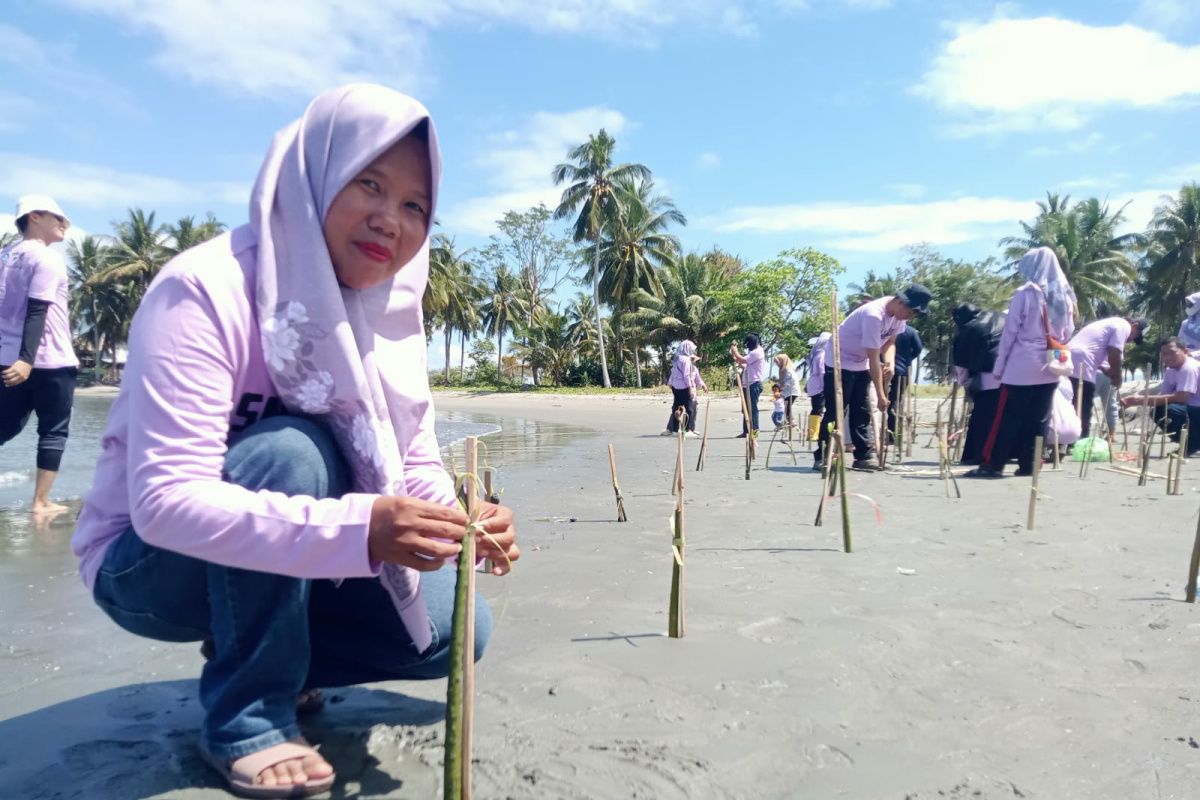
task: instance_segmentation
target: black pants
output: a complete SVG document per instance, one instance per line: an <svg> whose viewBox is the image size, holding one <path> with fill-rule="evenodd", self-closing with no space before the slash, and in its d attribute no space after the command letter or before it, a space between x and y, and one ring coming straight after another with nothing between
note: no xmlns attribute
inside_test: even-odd
<svg viewBox="0 0 1200 800"><path fill-rule="evenodd" d="M993 470L1001 471L1010 458L1016 456L1020 472L1027 473L1032 470L1034 457L1040 458L1042 454L1033 452L1036 437L1044 434L1051 415L1053 394L1057 389L1057 383L1049 383L1026 386L1004 384L1000 389L997 407L989 435L984 447L984 463Z"/></svg>
<svg viewBox="0 0 1200 800"><path fill-rule="evenodd" d="M825 406L825 396L823 392L810 396L811 406L811 414L821 416L823 417Z"/></svg>
<svg viewBox="0 0 1200 800"><path fill-rule="evenodd" d="M907 379L907 374L893 374L890 384L888 396L889 400L889 406L887 410L887 431L894 437L896 430L896 417L899 400L900 387L904 384Z"/></svg>
<svg viewBox="0 0 1200 800"><path fill-rule="evenodd" d="M1083 380L1081 420L1081 438L1089 437L1090 426L1093 410L1093 403L1096 391L1096 383ZM1072 405L1078 407L1080 379L1070 377L1072 388Z"/></svg>
<svg viewBox="0 0 1200 800"><path fill-rule="evenodd" d="M1001 389L977 391L973 397L973 404L962 452L961 464L980 464L983 460L984 447L992 426Z"/></svg>
<svg viewBox="0 0 1200 800"><path fill-rule="evenodd" d="M672 387L673 399L671 413L667 425L667 430L673 433L678 432L678 422L675 416L681 405L687 414L686 429L695 433L697 404L696 400L692 398L690 389L681 389Z"/></svg>
<svg viewBox="0 0 1200 800"><path fill-rule="evenodd" d="M15 387L0 386L0 445L7 443L23 430L31 414L36 412L38 440L37 455L37 468L43 470L58 471L68 435L77 371L74 367L53 369L32 369L28 379ZM6 370L9 366L0 366L0 371Z"/></svg>
<svg viewBox="0 0 1200 800"><path fill-rule="evenodd" d="M869 371L852 371L843 369L841 373L843 400L847 417L846 423L849 430L854 450L854 461L869 460L874 450L874 440L869 398L868 393L872 386ZM824 446L829 437L828 425L836 422L834 374L831 368L824 373L824 396L830 400L825 405L815 457L821 460Z"/></svg>
<svg viewBox="0 0 1200 800"><path fill-rule="evenodd" d="M758 403L762 390L762 383L759 381L754 381L744 390L743 394L747 402L752 428L756 433L759 429L759 414ZM743 434L747 434L745 419L743 421Z"/></svg>
<svg viewBox="0 0 1200 800"><path fill-rule="evenodd" d="M1176 403L1172 403L1165 406L1159 406L1151 409L1156 425L1166 431L1171 441L1179 442L1184 425L1188 425L1188 457L1200 451L1200 406L1192 406Z"/></svg>

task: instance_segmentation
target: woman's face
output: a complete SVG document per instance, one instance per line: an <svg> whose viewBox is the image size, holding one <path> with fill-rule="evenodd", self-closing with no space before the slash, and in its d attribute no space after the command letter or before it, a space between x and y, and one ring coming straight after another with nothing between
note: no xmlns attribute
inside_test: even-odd
<svg viewBox="0 0 1200 800"><path fill-rule="evenodd" d="M341 285L355 289L366 289L383 283L393 276L418 253L427 236L432 195L428 146L422 139L410 135L396 143L347 183L331 204L323 225L324 236L337 279Z"/></svg>

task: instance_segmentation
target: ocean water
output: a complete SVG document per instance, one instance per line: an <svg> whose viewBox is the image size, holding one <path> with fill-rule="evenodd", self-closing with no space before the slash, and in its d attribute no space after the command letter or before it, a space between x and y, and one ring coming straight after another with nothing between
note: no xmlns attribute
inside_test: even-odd
<svg viewBox="0 0 1200 800"><path fill-rule="evenodd" d="M51 495L56 501L74 504L80 501L92 484L96 464L101 450L100 443L113 397L78 396L75 401L70 434L62 465ZM0 449L0 511L28 510L32 495L36 471L35 463L36 445L36 417L32 417L22 433ZM470 415L458 413L438 417L436 435L445 455L448 448L469 436L487 436L501 431L501 421L496 419L479 420Z"/></svg>

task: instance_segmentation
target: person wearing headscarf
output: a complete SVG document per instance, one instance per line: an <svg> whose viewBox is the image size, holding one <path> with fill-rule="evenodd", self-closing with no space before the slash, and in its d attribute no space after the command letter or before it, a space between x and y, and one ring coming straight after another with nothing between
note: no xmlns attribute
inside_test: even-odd
<svg viewBox="0 0 1200 800"><path fill-rule="evenodd" d="M812 348L807 356L805 366L807 373L805 392L810 397L811 408L808 424L809 440L816 440L819 435L819 429L825 406L824 386L825 354L826 343L832 338L832 334L828 332L822 332L816 337L811 338L808 343Z"/></svg>
<svg viewBox="0 0 1200 800"><path fill-rule="evenodd" d="M789 430L793 424L793 406L799 395L799 381L794 363L789 355L785 353L779 353L773 359L778 370L778 378L785 409L785 420Z"/></svg>
<svg viewBox="0 0 1200 800"><path fill-rule="evenodd" d="M678 431L678 419L677 414L681 408L686 414L686 436L695 437L697 402L697 388L704 385L695 363L698 357L695 344L689 340L683 340L678 346L668 382L673 392L673 403L667 426L661 435L668 436L676 435Z"/></svg>
<svg viewBox="0 0 1200 800"><path fill-rule="evenodd" d="M1004 323L1004 314L986 311L971 303L962 303L953 310L952 316L957 328L952 344L952 358L957 381L972 404L959 463L966 465L977 465L981 463L984 444L994 417L1001 385L992 373Z"/></svg>
<svg viewBox="0 0 1200 800"><path fill-rule="evenodd" d="M31 511L35 517L46 519L66 511L68 507L51 501L49 494L61 465L69 432L78 363L72 344L68 271L61 255L50 246L62 242L71 223L56 202L46 195L24 195L17 202L15 224L22 238L0 251L0 446L7 443L23 431L32 414L37 416L36 476Z"/></svg>
<svg viewBox="0 0 1200 800"><path fill-rule="evenodd" d="M437 451L420 302L428 277L429 232L435 213L441 160L430 115L417 101L382 86L354 84L319 94L300 119L277 134L262 165L250 201L250 222L176 257L154 279L131 324L128 365L103 438L103 451L73 539L82 578L99 606L121 627L140 636L169 641L203 641L201 752L236 792L264 796L308 795L330 788L334 769L299 736L296 698L309 689L397 679L433 679L447 676L455 571L446 562L459 554L468 523ZM518 556L511 510L485 502L479 525L494 538L478 537L480 557L499 560L498 575ZM492 628L488 606L476 602L476 657L482 653Z"/></svg>
<svg viewBox="0 0 1200 800"><path fill-rule="evenodd" d="M741 365L743 369L741 377L742 389L750 415L750 428L756 436L759 430L759 416L758 401L762 391L762 381L766 376L767 366L764 352L758 334L747 334L743 343L747 352L742 356L736 344L731 345L730 352L736 365ZM744 438L749 434L746 422L743 418L743 431L738 438Z"/></svg>
<svg viewBox="0 0 1200 800"><path fill-rule="evenodd" d="M1076 297L1052 250L1046 246L1027 251L1018 264L1018 272L1025 282L1014 292L1006 318L992 375L1001 385L996 412L984 447L983 464L967 473L967 477L1002 478L1004 466L1012 455L1018 459L1017 475L1032 475L1034 457L1041 458L1041 453L1034 453L1035 439L1046 430L1050 420L1054 391L1060 379L1048 368L1047 351L1050 342L1066 343L1075 330Z"/></svg>
<svg viewBox="0 0 1200 800"><path fill-rule="evenodd" d="M841 370L842 400L846 415L846 423L854 449L852 468L867 471L880 469L873 459L874 445L872 414L869 397L873 389L879 408L886 411L889 404L886 387L894 370L891 358L897 335L905 329L909 320L928 311L931 295L927 288L919 284L912 284L893 296L887 296L862 304L847 315L838 328L840 365L834 355L832 335L825 345L824 393L826 401L814 457L813 471L821 471L824 446L829 438L829 428L837 420L834 369Z"/></svg>
<svg viewBox="0 0 1200 800"><path fill-rule="evenodd" d="M1185 316L1181 323L1177 337L1195 357L1200 348L1200 291L1186 296L1185 301Z"/></svg>

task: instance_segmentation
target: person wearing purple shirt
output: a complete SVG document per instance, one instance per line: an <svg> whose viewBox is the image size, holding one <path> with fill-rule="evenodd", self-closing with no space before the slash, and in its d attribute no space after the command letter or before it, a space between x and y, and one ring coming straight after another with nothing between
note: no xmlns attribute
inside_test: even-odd
<svg viewBox="0 0 1200 800"><path fill-rule="evenodd" d="M687 414L685 436L692 437L699 436L695 433L697 404L697 387L705 387L695 363L698 358L694 342L688 340L684 340L679 344L668 381L673 393L672 408L666 428L661 435L668 436L678 434L678 420L677 413L681 407Z"/></svg>
<svg viewBox="0 0 1200 800"><path fill-rule="evenodd" d="M846 422L854 449L853 469L873 471L880 469L872 459L874 443L872 415L868 393L873 387L879 409L886 412L889 402L886 387L893 371L890 355L894 348L896 336L905 329L907 321L916 315L926 313L931 297L928 289L918 284L912 284L898 294L863 303L846 317L838 327L841 364L835 364L832 335L825 347L824 393L826 402L814 457L813 471L821 471L824 446L829 438L829 426L836 423L837 413L835 398L834 368L841 368L843 401L847 416Z"/></svg>
<svg viewBox="0 0 1200 800"><path fill-rule="evenodd" d="M37 414L36 475L32 513L43 518L55 516L67 510L66 506L52 502L48 495L58 474L69 432L78 362L72 347L69 314L69 280L63 257L50 246L62 241L71 223L53 199L43 195L25 195L17 201L16 224L22 240L0 251L0 399L0 446L8 442L23 430L32 414Z"/></svg>
<svg viewBox="0 0 1200 800"><path fill-rule="evenodd" d="M747 402L751 419L750 423L755 436L759 432L759 416L758 401L762 391L762 381L766 375L767 368L765 355L757 334L748 334L743 341L747 351L744 356L740 353L736 344L731 345L730 352L736 364L742 365L742 390ZM738 438L745 438L748 434L746 420L743 420L743 431Z"/></svg>
<svg viewBox="0 0 1200 800"><path fill-rule="evenodd" d="M1187 456L1200 452L1200 361L1190 358L1186 344L1176 336L1161 343L1160 354L1164 370L1164 379L1153 395L1134 395L1121 398L1121 407L1126 408L1148 405L1154 408L1155 423L1169 434L1170 440L1178 442L1184 425L1188 425L1189 435Z"/></svg>
<svg viewBox="0 0 1200 800"><path fill-rule="evenodd" d="M825 347L826 343L833 335L828 332L823 332L807 342L812 348L806 359L805 366L807 373L805 392L809 396L811 404L808 429L809 439L814 440L818 437L820 424L824 414L825 402L824 389Z"/></svg>
<svg viewBox="0 0 1200 800"><path fill-rule="evenodd" d="M250 202L250 223L173 258L152 283L132 322L127 370L110 415L94 482L84 501L72 545L95 603L119 626L139 636L170 641L203 641L201 753L235 792L260 797L306 796L331 788L334 768L299 735L296 699L312 688L391 680L435 679L447 676L455 570L445 563L459 554L468 521L438 454L427 375L421 306L440 169L436 134L427 110L413 99L381 86L354 84L320 94L297 121L276 135L259 173ZM511 510L482 502L478 554L500 562L493 572L503 574L518 556ZM487 644L492 624L488 605L476 601L476 658Z"/></svg>
<svg viewBox="0 0 1200 800"><path fill-rule="evenodd" d="M999 479L1009 458L1015 455L1018 461L1017 476L1032 475L1033 463L1036 438L1046 430L1052 410L1053 394L1060 379L1048 369L1046 351L1051 338L1061 343L1068 341L1074 331L1075 295L1052 250L1045 246L1026 251L1018 265L1018 274L1026 280L1014 293L1007 314L992 375L1002 385L996 412L984 448L983 463L963 477Z"/></svg>
<svg viewBox="0 0 1200 800"><path fill-rule="evenodd" d="M1073 394L1072 403L1081 408L1082 439L1089 436L1094 399L1096 395L1096 373L1103 371L1116 389L1121 386L1124 348L1129 340L1140 345L1150 326L1149 321L1143 318L1110 317L1090 323L1077 332L1068 344L1077 374L1070 377Z"/></svg>

